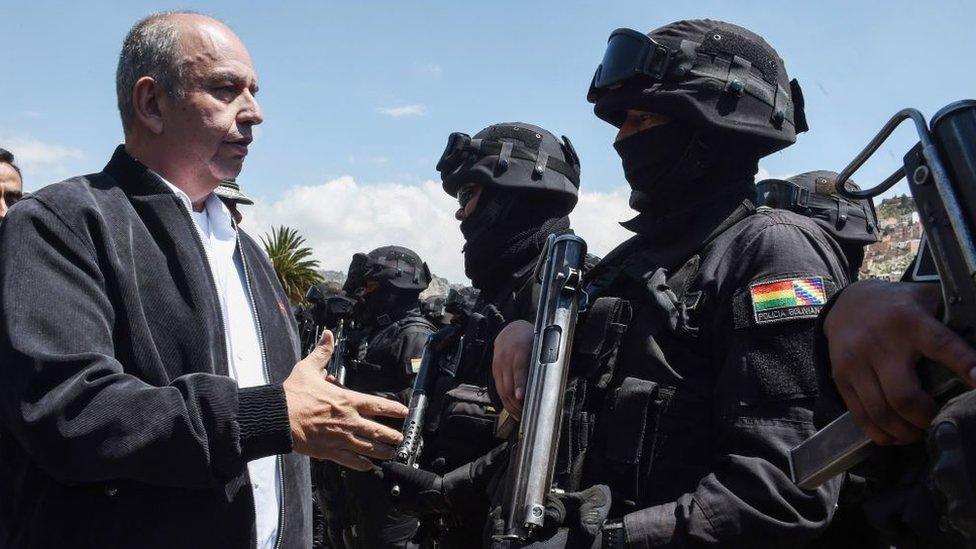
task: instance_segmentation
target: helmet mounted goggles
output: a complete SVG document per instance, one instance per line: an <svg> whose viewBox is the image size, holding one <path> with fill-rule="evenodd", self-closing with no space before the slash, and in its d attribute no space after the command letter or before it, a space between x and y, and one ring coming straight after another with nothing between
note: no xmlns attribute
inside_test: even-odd
<svg viewBox="0 0 976 549"><path fill-rule="evenodd" d="M395 249L383 248L379 250L384 254L380 257L370 257L378 251L369 254L359 253L354 254L343 289L347 294L358 295L362 293L369 281L380 282L401 290L424 290L429 284L432 277L427 264L423 262L419 262L419 258L410 258L406 254Z"/></svg>
<svg viewBox="0 0 976 549"><path fill-rule="evenodd" d="M673 67L680 53L659 43L647 35L631 29L621 28L611 32L604 56L594 75L587 98L591 102L595 101L602 91L619 87L622 83L635 77L644 77L653 82L663 81Z"/></svg>
<svg viewBox="0 0 976 549"><path fill-rule="evenodd" d="M467 133L455 132L449 135L447 145L435 168L444 177L458 170L467 164L471 164L486 156L497 155L496 172L501 173L507 170L512 159L522 160L534 163L532 178L541 178L547 169L554 171L564 176L575 185L579 186L580 168L578 156L572 144L567 137L562 136L562 145L566 161L551 156L543 150L530 149L514 141L507 141L484 139L472 139Z"/></svg>
<svg viewBox="0 0 976 549"><path fill-rule="evenodd" d="M761 67L740 56L742 50L722 45L724 30L717 29L703 42L682 38L677 44L663 44L652 37L631 29L621 28L611 32L603 58L595 72L587 94L587 101L597 104L598 116L601 109L600 103L609 93L632 84L645 88L666 82L675 86L697 88L709 94L712 88L739 99L747 96L759 106L756 113L771 109L768 121L760 122L752 131L765 131L776 140L793 143L796 134L808 130L803 112L802 94L796 80L790 81L785 86L775 82L775 75L766 75ZM659 90L654 95L683 95L667 88ZM781 136L784 122L793 127ZM742 125L732 120L730 128L734 131ZM685 97L685 101L702 101ZM768 123L770 128L759 128Z"/></svg>
<svg viewBox="0 0 976 549"><path fill-rule="evenodd" d="M588 101L595 102L604 91L613 89L634 78L644 78L650 83L661 82L672 73L679 77L684 75L690 67L682 52L661 44L650 37L633 29L621 28L611 32L604 56L594 75L587 97Z"/></svg>

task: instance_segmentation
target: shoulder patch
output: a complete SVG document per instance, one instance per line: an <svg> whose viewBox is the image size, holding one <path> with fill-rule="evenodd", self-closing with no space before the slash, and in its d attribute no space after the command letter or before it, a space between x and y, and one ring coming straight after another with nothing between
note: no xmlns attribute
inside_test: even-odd
<svg viewBox="0 0 976 549"><path fill-rule="evenodd" d="M410 367L413 374L417 374L419 371L421 366L422 360L420 357L415 358L410 358Z"/></svg>
<svg viewBox="0 0 976 549"><path fill-rule="evenodd" d="M826 291L823 277L814 276L808 277L787 278L757 283L750 286L750 293L754 318L758 325L787 321L802 318L813 318L817 316L821 308L826 302Z"/></svg>

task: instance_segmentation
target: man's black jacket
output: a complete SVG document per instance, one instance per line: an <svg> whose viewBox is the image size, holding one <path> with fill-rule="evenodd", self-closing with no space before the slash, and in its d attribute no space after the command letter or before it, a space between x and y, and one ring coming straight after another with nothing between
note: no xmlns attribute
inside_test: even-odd
<svg viewBox="0 0 976 549"><path fill-rule="evenodd" d="M0 526L0 547L248 547L254 544L254 504L245 462L278 453L282 480L281 547L310 545L310 485L307 458L292 453L287 408L281 384L299 358L297 332L285 295L267 258L253 240L241 232L240 245L254 299L270 385L240 390L230 377L219 301L205 254L188 212L162 180L119 148L103 172L51 185L14 207L0 228Z"/></svg>

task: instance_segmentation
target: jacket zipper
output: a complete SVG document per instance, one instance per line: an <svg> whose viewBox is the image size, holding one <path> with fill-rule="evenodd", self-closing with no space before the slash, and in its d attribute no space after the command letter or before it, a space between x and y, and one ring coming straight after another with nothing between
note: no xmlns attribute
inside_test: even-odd
<svg viewBox="0 0 976 549"><path fill-rule="evenodd" d="M263 368L267 384L272 382L271 374L268 365L268 359L258 311L251 286L250 275L241 244L236 224L234 222L235 235L237 250L241 257L242 270L244 274L244 280L256 324L259 345L261 350ZM285 517L284 511L285 495L285 479L282 456L278 455L276 459L276 466L278 470L280 489L278 525L276 534L275 549L280 549L282 542Z"/></svg>
<svg viewBox="0 0 976 549"><path fill-rule="evenodd" d="M206 260L205 268L215 299L216 297L221 325L221 337L225 350L227 362L230 362L231 352L229 346L229 340L226 333L227 329L227 320L224 314L223 306L220 303L220 296L211 267L211 257L209 252L203 242L198 229L190 214L184 204L179 197L174 196L174 200L177 201L179 210L182 211L189 224L196 241Z"/></svg>
<svg viewBox="0 0 976 549"><path fill-rule="evenodd" d="M203 242L198 229L189 212L180 199L174 196L179 208L183 213L188 222L197 244L202 251L206 261L205 269L212 289L217 300L222 330L221 334L229 367L231 356L227 334L227 320L224 313L223 307L220 303L219 293L211 267L211 256ZM267 357L260 322L251 287L246 263L235 223L234 228L237 248L240 252L243 272L250 302L255 319L259 343L262 354L262 364L267 381L271 380L270 373L267 366ZM283 535L285 490L284 473L281 456L276 456L276 464L280 480L281 496L279 500L279 513L275 549L280 549Z"/></svg>

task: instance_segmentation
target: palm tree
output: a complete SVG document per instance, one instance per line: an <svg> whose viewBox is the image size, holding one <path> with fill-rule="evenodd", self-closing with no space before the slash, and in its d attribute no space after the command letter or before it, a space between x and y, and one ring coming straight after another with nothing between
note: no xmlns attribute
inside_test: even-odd
<svg viewBox="0 0 976 549"><path fill-rule="evenodd" d="M310 258L312 251L309 247L305 246L306 240L298 234L297 230L283 226L276 228L272 226L271 232L261 238L262 242L280 281L291 303L296 305L304 302L304 297L309 287L320 283L324 280L317 270L320 262Z"/></svg>

